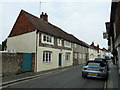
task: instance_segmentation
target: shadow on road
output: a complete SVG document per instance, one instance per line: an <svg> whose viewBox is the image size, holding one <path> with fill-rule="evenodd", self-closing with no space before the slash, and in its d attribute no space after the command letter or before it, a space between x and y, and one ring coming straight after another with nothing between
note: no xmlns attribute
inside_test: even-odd
<svg viewBox="0 0 120 90"><path fill-rule="evenodd" d="M88 80L92 80L99 81L97 80L102 81L107 81L107 79L100 78L90 77L85 77L84 79Z"/></svg>

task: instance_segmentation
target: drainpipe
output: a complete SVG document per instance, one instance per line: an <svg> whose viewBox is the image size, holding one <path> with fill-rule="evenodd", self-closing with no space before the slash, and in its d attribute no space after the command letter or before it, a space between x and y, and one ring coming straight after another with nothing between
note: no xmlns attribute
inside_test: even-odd
<svg viewBox="0 0 120 90"><path fill-rule="evenodd" d="M35 72L37 72L37 55L38 43L38 35L39 31L37 29L36 34L36 55L35 68Z"/></svg>

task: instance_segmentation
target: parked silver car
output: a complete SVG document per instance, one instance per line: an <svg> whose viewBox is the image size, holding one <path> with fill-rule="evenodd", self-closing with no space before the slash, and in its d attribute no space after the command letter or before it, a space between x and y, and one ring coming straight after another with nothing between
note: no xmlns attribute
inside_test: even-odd
<svg viewBox="0 0 120 90"><path fill-rule="evenodd" d="M82 72L82 76L85 77L92 77L99 78L103 78L107 79L108 75L108 73L107 66L101 61L88 61L84 67L83 65Z"/></svg>

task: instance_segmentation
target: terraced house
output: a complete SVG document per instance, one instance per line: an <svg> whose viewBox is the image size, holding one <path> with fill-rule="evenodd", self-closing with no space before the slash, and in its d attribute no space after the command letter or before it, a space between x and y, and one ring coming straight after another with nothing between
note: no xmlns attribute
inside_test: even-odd
<svg viewBox="0 0 120 90"><path fill-rule="evenodd" d="M24 72L31 71L35 72L53 69L61 67L65 67L73 65L73 45L75 44L79 44L83 46L83 42L82 42L76 38L72 35L67 33L58 27L55 26L48 22L48 16L47 14L42 12L42 13L39 18L23 10L22 9L10 33L7 39L7 50L16 50L19 56L21 64L21 71Z"/></svg>
<svg viewBox="0 0 120 90"><path fill-rule="evenodd" d="M78 40L78 43L74 43L73 46L73 65L78 65L84 63L89 60L89 52L88 51L90 46L86 43L80 40ZM74 35L73 37L75 38Z"/></svg>

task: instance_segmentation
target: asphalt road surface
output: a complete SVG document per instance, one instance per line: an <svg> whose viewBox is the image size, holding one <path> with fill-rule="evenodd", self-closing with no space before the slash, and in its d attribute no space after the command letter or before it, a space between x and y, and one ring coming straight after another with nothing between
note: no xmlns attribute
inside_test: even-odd
<svg viewBox="0 0 120 90"><path fill-rule="evenodd" d="M105 80L103 79L87 78L83 78L81 75L81 67L83 66L78 65L80 66L76 66L64 69L60 69L59 71L52 73L46 74L48 75L41 76L33 79L20 82L12 84L5 88L104 88Z"/></svg>

